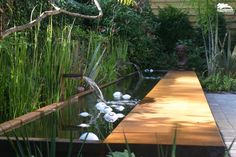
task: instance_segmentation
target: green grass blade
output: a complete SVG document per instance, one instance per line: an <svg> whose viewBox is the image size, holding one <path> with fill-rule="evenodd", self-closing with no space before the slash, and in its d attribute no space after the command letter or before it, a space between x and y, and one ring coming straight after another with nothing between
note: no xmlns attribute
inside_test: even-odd
<svg viewBox="0 0 236 157"><path fill-rule="evenodd" d="M55 113L53 113L53 118L52 116L53 119L52 120L53 124L52 133L50 145L50 157L56 157L56 136L57 122L57 114Z"/></svg>
<svg viewBox="0 0 236 157"><path fill-rule="evenodd" d="M236 138L234 138L229 147L229 149L228 147L225 151L224 157L230 157L230 151L236 139Z"/></svg>
<svg viewBox="0 0 236 157"><path fill-rule="evenodd" d="M129 157L132 157L132 153L130 147L128 143L128 140L125 134L124 129L123 131L124 137L126 146L128 153Z"/></svg>
<svg viewBox="0 0 236 157"><path fill-rule="evenodd" d="M8 141L12 147L17 157L20 157L19 151L17 149L14 143L13 142L7 134L4 135L6 136Z"/></svg>
<svg viewBox="0 0 236 157"><path fill-rule="evenodd" d="M86 142L86 141L88 134L88 132L85 137L85 141L84 139L83 142L78 153L77 152L77 157L82 157L82 150Z"/></svg>
<svg viewBox="0 0 236 157"><path fill-rule="evenodd" d="M176 155L176 144L177 130L177 125L174 133L173 142L171 153L171 157L175 157Z"/></svg>
<svg viewBox="0 0 236 157"><path fill-rule="evenodd" d="M94 65L89 75L89 77L93 79L94 81L97 76L100 70L101 66L99 66L102 60L103 56L106 51L106 49L104 49L102 53L99 57L95 64Z"/></svg>
<svg viewBox="0 0 236 157"><path fill-rule="evenodd" d="M15 133L14 131L14 135L16 139L16 144L18 149L20 153L20 156L22 157L26 157L25 152L24 154L24 150L20 141L18 137Z"/></svg>
<svg viewBox="0 0 236 157"><path fill-rule="evenodd" d="M98 132L102 138L102 139L106 139L105 138L100 129L98 125L96 123L96 128ZM112 154L113 151L112 150L110 146L108 145L110 144L105 143L110 153Z"/></svg>
<svg viewBox="0 0 236 157"><path fill-rule="evenodd" d="M43 155L39 147L37 145L36 148L37 151L35 151L37 155L38 154L39 154L39 157L43 157ZM37 153L37 152L38 152L39 153Z"/></svg>
<svg viewBox="0 0 236 157"><path fill-rule="evenodd" d="M72 132L73 131L70 131L70 141L68 150L68 154L67 157L71 157L72 155L71 156L72 152L73 141Z"/></svg>

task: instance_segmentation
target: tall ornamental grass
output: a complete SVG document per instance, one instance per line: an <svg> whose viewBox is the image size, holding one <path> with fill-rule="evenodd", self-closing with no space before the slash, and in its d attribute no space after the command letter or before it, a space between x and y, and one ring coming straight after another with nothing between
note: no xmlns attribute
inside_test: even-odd
<svg viewBox="0 0 236 157"><path fill-rule="evenodd" d="M1 121L13 118L38 108L43 105L58 101L59 101L60 91L60 85L61 75L66 72L69 72L72 63L71 55L73 52L74 41L71 40L70 33L73 25L65 26L62 31L58 30L53 27L52 20L51 18L46 33L40 33L40 26L30 32L22 33L18 33L0 42L0 66L1 70L0 79L1 86L0 91L0 111L1 115L0 119ZM46 41L42 40L41 34L46 34ZM31 33L33 41L29 41ZM71 83L67 81L67 87L69 87ZM71 87L66 89L72 89Z"/></svg>
<svg viewBox="0 0 236 157"><path fill-rule="evenodd" d="M127 61L128 45L125 40L115 39L101 36L93 32L88 33L82 37L75 37L71 38L73 24L64 26L61 28L53 25L53 19L51 18L45 31L43 32L40 25L30 31L23 33L18 33L0 42L0 66L1 70L0 75L0 81L1 85L0 90L0 121L2 121L13 118L41 107L60 100L61 92L61 82L62 74L67 73L82 73L99 83L104 83L116 79L117 77L116 65L118 60ZM65 84L66 90L62 93L68 97L75 93L76 87L83 82L66 79Z"/></svg>

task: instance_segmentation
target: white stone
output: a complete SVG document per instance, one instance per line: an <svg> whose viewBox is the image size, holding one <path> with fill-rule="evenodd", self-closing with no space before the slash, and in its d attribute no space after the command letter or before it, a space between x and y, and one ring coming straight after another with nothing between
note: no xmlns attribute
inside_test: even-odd
<svg viewBox="0 0 236 157"><path fill-rule="evenodd" d="M111 105L111 107L115 108L119 106L117 105Z"/></svg>
<svg viewBox="0 0 236 157"><path fill-rule="evenodd" d="M107 105L103 102L99 102L96 104L96 108L100 111L104 110L104 109Z"/></svg>
<svg viewBox="0 0 236 157"><path fill-rule="evenodd" d="M122 111L126 108L123 106L117 106L115 109L119 111Z"/></svg>
<svg viewBox="0 0 236 157"><path fill-rule="evenodd" d="M108 122L112 122L111 123L115 122L118 118L117 114L113 112L109 112L111 113L107 113L104 115L104 119Z"/></svg>
<svg viewBox="0 0 236 157"><path fill-rule="evenodd" d="M118 118L123 118L125 115L121 113L118 113L116 114Z"/></svg>
<svg viewBox="0 0 236 157"><path fill-rule="evenodd" d="M111 107L107 106L106 107L105 106L103 110L100 111L103 113L108 113L112 112L113 109Z"/></svg>
<svg viewBox="0 0 236 157"><path fill-rule="evenodd" d="M155 71L152 69L149 70L151 74L152 73Z"/></svg>
<svg viewBox="0 0 236 157"><path fill-rule="evenodd" d="M91 115L87 112L81 112L79 115L83 117L87 117Z"/></svg>
<svg viewBox="0 0 236 157"><path fill-rule="evenodd" d="M116 100L120 100L122 96L122 93L118 91L113 93L113 98Z"/></svg>
<svg viewBox="0 0 236 157"><path fill-rule="evenodd" d="M99 137L98 139L97 135L93 134L95 133L90 132L86 132L84 133L80 136L79 140L93 141L99 141Z"/></svg>
<svg viewBox="0 0 236 157"><path fill-rule="evenodd" d="M122 99L127 100L128 100L132 97L128 94L126 94L122 96Z"/></svg>
<svg viewBox="0 0 236 157"><path fill-rule="evenodd" d="M90 125L88 124L83 123L76 126L78 126L84 128L90 127Z"/></svg>

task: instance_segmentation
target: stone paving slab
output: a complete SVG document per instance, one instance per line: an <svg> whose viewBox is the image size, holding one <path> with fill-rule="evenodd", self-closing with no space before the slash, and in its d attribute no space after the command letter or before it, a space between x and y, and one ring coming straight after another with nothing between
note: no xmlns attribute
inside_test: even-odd
<svg viewBox="0 0 236 157"><path fill-rule="evenodd" d="M218 126L223 137L225 143L227 147L229 147L236 136L236 94L224 93L225 94L207 93L206 95L208 102ZM230 153L231 157L236 157L236 143L234 143L232 148L230 151Z"/></svg>

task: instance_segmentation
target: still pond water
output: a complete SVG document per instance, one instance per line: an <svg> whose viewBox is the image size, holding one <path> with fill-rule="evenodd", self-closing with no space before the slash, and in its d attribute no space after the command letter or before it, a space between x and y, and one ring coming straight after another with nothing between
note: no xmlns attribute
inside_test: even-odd
<svg viewBox="0 0 236 157"><path fill-rule="evenodd" d="M92 132L96 134L100 139L102 139L109 135L114 128L122 119L122 118L117 121L113 123L109 123L104 120L101 113L100 118L96 119L96 123L87 128L83 128L78 126L80 124L89 122L91 117L82 117L78 115L82 112L87 112L93 115L97 115L98 111L95 106L97 102L97 96L93 93L79 98L78 102L69 105L55 112L35 121L13 131L17 136L29 137L44 138L56 137L62 139L79 139L82 133L87 132ZM127 78L123 80L109 86L105 88L101 89L104 96L105 100L109 101L113 101L113 94L115 91L119 91L125 94L131 95L131 100L142 100L145 96L160 79L141 79L136 75L127 77ZM125 106L125 110L120 113L127 115L128 113L134 106ZM164 74L155 74L159 76Z"/></svg>

